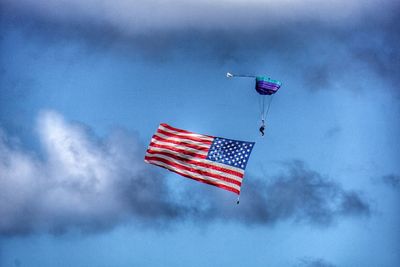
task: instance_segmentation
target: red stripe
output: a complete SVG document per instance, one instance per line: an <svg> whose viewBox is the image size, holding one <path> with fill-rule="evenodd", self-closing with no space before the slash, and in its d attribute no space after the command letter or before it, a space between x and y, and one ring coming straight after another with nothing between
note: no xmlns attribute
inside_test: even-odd
<svg viewBox="0 0 400 267"><path fill-rule="evenodd" d="M164 141L170 143L176 144L178 145L182 145L191 148L201 151L208 152L209 148L205 147L203 147L196 145L192 144L182 141L177 141L169 139L164 138L154 135L153 138L160 141ZM210 143L211 145L211 142Z"/></svg>
<svg viewBox="0 0 400 267"><path fill-rule="evenodd" d="M202 175L208 176L214 178L227 182L241 186L241 182L228 178L224 176L196 169L181 165L177 163L161 158L154 156L156 157L151 157L145 156L145 159L150 160L156 160L164 163L168 165L176 168L179 169L196 173Z"/></svg>
<svg viewBox="0 0 400 267"><path fill-rule="evenodd" d="M193 134L193 132L188 131L176 128L169 125L165 123L161 123L160 125L164 127L169 129L170 130L179 132L184 133Z"/></svg>
<svg viewBox="0 0 400 267"><path fill-rule="evenodd" d="M212 141L203 139L201 138L190 136L185 136L179 135L165 131L161 129L158 129L157 132L164 135L171 137L173 137L181 139L185 139L194 141L201 142L207 145L209 145L213 142Z"/></svg>
<svg viewBox="0 0 400 267"><path fill-rule="evenodd" d="M192 132L176 128L173 127L165 123L163 123L159 124L164 127L170 129L168 130L176 131L181 133L192 134L200 135L211 138L215 138L212 136L199 134Z"/></svg>
<svg viewBox="0 0 400 267"><path fill-rule="evenodd" d="M148 151L153 147L161 148L164 149L177 152L186 155L191 156L197 158L205 159L208 156L206 155L199 154L195 152L191 152L186 150L173 147L165 145L162 145L151 142L147 151Z"/></svg>
<svg viewBox="0 0 400 267"><path fill-rule="evenodd" d="M157 162L152 162L150 159L148 162L161 167L167 169L172 172L174 172L180 175L197 181L211 185L227 190L235 193L239 195L240 193L240 191L236 189L225 185L219 184L209 180L205 180L194 177L191 176L187 174L181 173L173 169L168 168L164 166L157 164ZM146 161L146 158L145 159Z"/></svg>
<svg viewBox="0 0 400 267"><path fill-rule="evenodd" d="M213 164L209 164L202 162L200 162L182 157L179 156L165 151L153 151L150 149L148 149L147 152L152 155L159 154L163 155L179 160L189 164L197 165L198 166L208 168L219 171L223 172L236 176L240 178L243 178L243 173L229 169L224 168Z"/></svg>

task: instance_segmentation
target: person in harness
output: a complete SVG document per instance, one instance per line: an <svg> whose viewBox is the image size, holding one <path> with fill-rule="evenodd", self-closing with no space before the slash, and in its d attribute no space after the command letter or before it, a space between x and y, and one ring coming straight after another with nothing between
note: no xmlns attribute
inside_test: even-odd
<svg viewBox="0 0 400 267"><path fill-rule="evenodd" d="M259 129L259 130L261 134L261 136L264 136L264 131L266 126L264 120L262 120L262 123L260 128Z"/></svg>

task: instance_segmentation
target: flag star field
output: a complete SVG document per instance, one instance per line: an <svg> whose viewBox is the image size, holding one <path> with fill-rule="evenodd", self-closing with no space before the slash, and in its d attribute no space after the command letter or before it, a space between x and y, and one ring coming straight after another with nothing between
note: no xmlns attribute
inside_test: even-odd
<svg viewBox="0 0 400 267"><path fill-rule="evenodd" d="M240 168L244 170L246 168L247 162L254 145L254 143L250 142L246 142L233 140L217 137L216 137L213 142L208 153L207 159Z"/></svg>

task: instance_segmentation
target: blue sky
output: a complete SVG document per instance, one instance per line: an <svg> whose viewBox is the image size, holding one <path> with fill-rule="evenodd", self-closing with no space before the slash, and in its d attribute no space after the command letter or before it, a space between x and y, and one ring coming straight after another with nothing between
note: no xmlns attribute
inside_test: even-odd
<svg viewBox="0 0 400 267"><path fill-rule="evenodd" d="M2 0L1 5L0 68L0 266L323 266L400 266L400 165L400 101L399 4L394 1L333 1L329 3L314 0L300 1L147 1L143 3L124 0L110 1ZM256 142L247 168L239 206L233 193L184 178L143 162L145 149L160 122L199 133ZM267 120L266 137L259 137L259 99L251 79L226 79L226 72L263 75L282 81L283 86L275 96Z"/></svg>

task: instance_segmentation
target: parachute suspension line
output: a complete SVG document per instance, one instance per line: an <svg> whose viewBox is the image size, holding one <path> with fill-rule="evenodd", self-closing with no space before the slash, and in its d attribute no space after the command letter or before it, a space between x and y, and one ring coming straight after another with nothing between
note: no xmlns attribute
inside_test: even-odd
<svg viewBox="0 0 400 267"><path fill-rule="evenodd" d="M267 116L272 102L273 98L274 95L270 95L272 96L270 97L268 105L267 110L265 113L265 115L263 119L265 120ZM262 111L264 112L264 110ZM264 113L262 114L264 115ZM265 103L265 100L264 101Z"/></svg>
<svg viewBox="0 0 400 267"><path fill-rule="evenodd" d="M265 117L265 98L267 97L263 96L262 97L261 112L261 119L264 123Z"/></svg>
<svg viewBox="0 0 400 267"><path fill-rule="evenodd" d="M237 200L236 204L238 205L240 201L240 196L239 194Z"/></svg>
<svg viewBox="0 0 400 267"><path fill-rule="evenodd" d="M266 126L265 123L266 118L268 114L273 97L273 94L269 99L267 109L265 112L265 96L262 96L261 114L261 125L259 129L261 136L264 136L264 131Z"/></svg>

